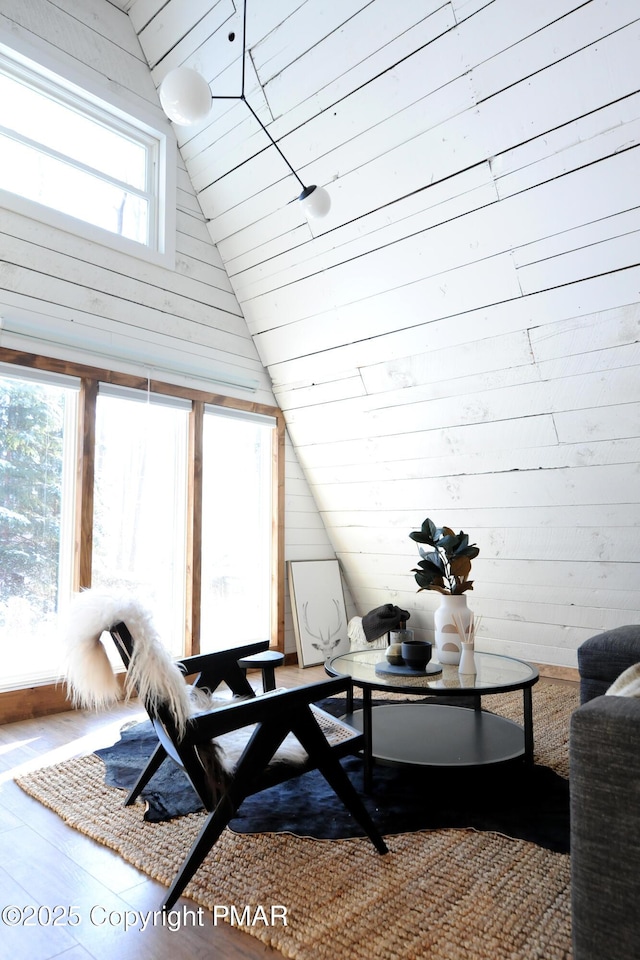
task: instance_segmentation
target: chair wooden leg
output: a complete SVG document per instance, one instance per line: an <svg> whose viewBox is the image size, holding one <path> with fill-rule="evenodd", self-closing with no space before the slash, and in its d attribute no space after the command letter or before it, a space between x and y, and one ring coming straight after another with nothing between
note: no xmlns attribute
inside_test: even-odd
<svg viewBox="0 0 640 960"><path fill-rule="evenodd" d="M173 907L187 885L212 848L235 813L235 806L226 794L220 801L217 807L209 814L205 823L174 880L162 904L162 909L169 910Z"/></svg>
<svg viewBox="0 0 640 960"><path fill-rule="evenodd" d="M167 757L167 753L161 743L158 743L146 766L140 775L126 798L124 805L132 805L139 796L141 792L157 771L163 762Z"/></svg>
<svg viewBox="0 0 640 960"><path fill-rule="evenodd" d="M388 853L388 848L347 775L319 727L309 707L305 705L302 709L269 722L258 724L236 766L233 777L225 794L208 817L172 884L162 905L167 910L172 908L244 800L253 790L269 762L288 733L293 732L309 755L313 765L318 769L381 854Z"/></svg>
<svg viewBox="0 0 640 960"><path fill-rule="evenodd" d="M314 766L320 771L339 798L365 832L380 854L388 853L387 846L337 757L333 752L309 708L295 722L292 726L293 731L309 755Z"/></svg>
<svg viewBox="0 0 640 960"><path fill-rule="evenodd" d="M168 910L171 909L210 851L231 819L235 816L242 802L249 793L289 731L288 724L279 723L258 726L252 735L237 765L227 791L213 811L209 814L171 886L161 908Z"/></svg>
<svg viewBox="0 0 640 960"><path fill-rule="evenodd" d="M237 663L228 664L224 680L235 696L244 696L255 697L255 692L248 679L245 672Z"/></svg>
<svg viewBox="0 0 640 960"><path fill-rule="evenodd" d="M382 837L339 761L336 757L331 756L328 763L325 759L318 763L318 768L329 784L357 822L363 829L379 853L384 854L388 853L388 847Z"/></svg>

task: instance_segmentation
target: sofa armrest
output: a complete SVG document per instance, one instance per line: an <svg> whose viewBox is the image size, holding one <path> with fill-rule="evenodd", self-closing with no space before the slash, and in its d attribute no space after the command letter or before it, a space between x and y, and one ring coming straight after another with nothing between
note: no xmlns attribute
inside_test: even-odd
<svg viewBox="0 0 640 960"><path fill-rule="evenodd" d="M583 705L572 714L570 740L572 912L574 949L574 960L601 960L606 957L622 960L636 960L640 941L640 786L640 698L600 696Z"/></svg>
<svg viewBox="0 0 640 960"><path fill-rule="evenodd" d="M604 694L621 673L634 663L640 662L640 625L631 624L615 628L593 636L582 643L577 652L578 667L580 675L581 703Z"/></svg>

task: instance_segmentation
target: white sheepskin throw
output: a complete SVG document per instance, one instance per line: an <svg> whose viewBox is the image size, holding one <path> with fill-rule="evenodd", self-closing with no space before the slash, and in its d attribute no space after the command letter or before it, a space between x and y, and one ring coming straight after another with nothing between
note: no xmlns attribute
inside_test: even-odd
<svg viewBox="0 0 640 960"><path fill-rule="evenodd" d="M614 683L607 689L606 694L611 695L633 697L640 697L640 663L636 663L631 666L621 673Z"/></svg>
<svg viewBox="0 0 640 960"><path fill-rule="evenodd" d="M350 645L350 652L386 648L388 643L387 633L373 640L368 640L364 629L362 617L355 616L348 622L347 633Z"/></svg>
<svg viewBox="0 0 640 960"><path fill-rule="evenodd" d="M161 703L171 711L179 736L183 736L192 707L189 691L181 671L162 642L153 622L151 613L135 598L104 591L90 589L78 594L71 604L62 622L62 633L66 651L66 683L69 696L75 706L96 709L108 707L118 699L120 693L117 678L101 639L102 633L120 621L125 623L133 639L133 654L127 673L124 692L127 698L139 696L153 712L155 706Z"/></svg>
<svg viewBox="0 0 640 960"><path fill-rule="evenodd" d="M149 611L135 598L92 589L81 593L75 598L61 624L67 654L66 675L67 690L74 705L85 708L100 709L112 705L120 696L119 684L101 638L103 633L118 622L124 622L133 638L133 654L127 672L124 691L126 697L139 696L146 704L151 714L159 703L171 711L179 737L184 736L189 718L199 712L228 706L229 700L216 699L186 684L183 674L160 639ZM207 745L201 744L198 749L201 760L210 780L214 796L220 796L254 730L254 726L248 726L221 736ZM267 777L282 765L304 767L309 757L293 734L289 734L272 759L267 770ZM277 696L281 691L273 691L268 697Z"/></svg>
<svg viewBox="0 0 640 960"><path fill-rule="evenodd" d="M347 632L348 638L350 642L350 652L367 649L371 647L367 640L362 624L362 617L357 616L348 621Z"/></svg>

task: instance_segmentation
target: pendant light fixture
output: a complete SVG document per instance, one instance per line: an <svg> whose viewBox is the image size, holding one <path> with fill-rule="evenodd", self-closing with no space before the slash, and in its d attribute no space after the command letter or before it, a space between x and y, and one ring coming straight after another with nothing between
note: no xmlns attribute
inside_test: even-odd
<svg viewBox="0 0 640 960"><path fill-rule="evenodd" d="M179 125L190 126L203 121L210 112L212 104L212 95L208 84L204 77L195 69L183 66L170 71L163 80L159 89L159 96L162 108L169 119Z"/></svg>
<svg viewBox="0 0 640 960"><path fill-rule="evenodd" d="M203 122L210 113L214 100L231 99L242 100L270 141L300 184L302 191L298 197L307 219L315 219L325 217L331 208L331 199L329 194L323 187L315 185L306 186L245 97L245 54L246 10L247 0L244 0L242 28L242 80L241 93L236 96L220 96L212 95L208 82L196 69L183 66L173 69L165 76L158 91L162 108L169 119L177 125L188 126Z"/></svg>

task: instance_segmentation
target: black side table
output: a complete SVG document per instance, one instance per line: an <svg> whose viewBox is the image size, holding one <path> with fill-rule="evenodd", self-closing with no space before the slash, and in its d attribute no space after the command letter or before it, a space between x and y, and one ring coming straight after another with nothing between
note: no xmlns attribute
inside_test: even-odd
<svg viewBox="0 0 640 960"><path fill-rule="evenodd" d="M284 664L284 654L276 650L267 650L262 652L244 657L238 660L238 664L244 671L246 676L247 669L261 669L262 675L263 691L267 692L275 689L276 685L275 680L275 668Z"/></svg>

